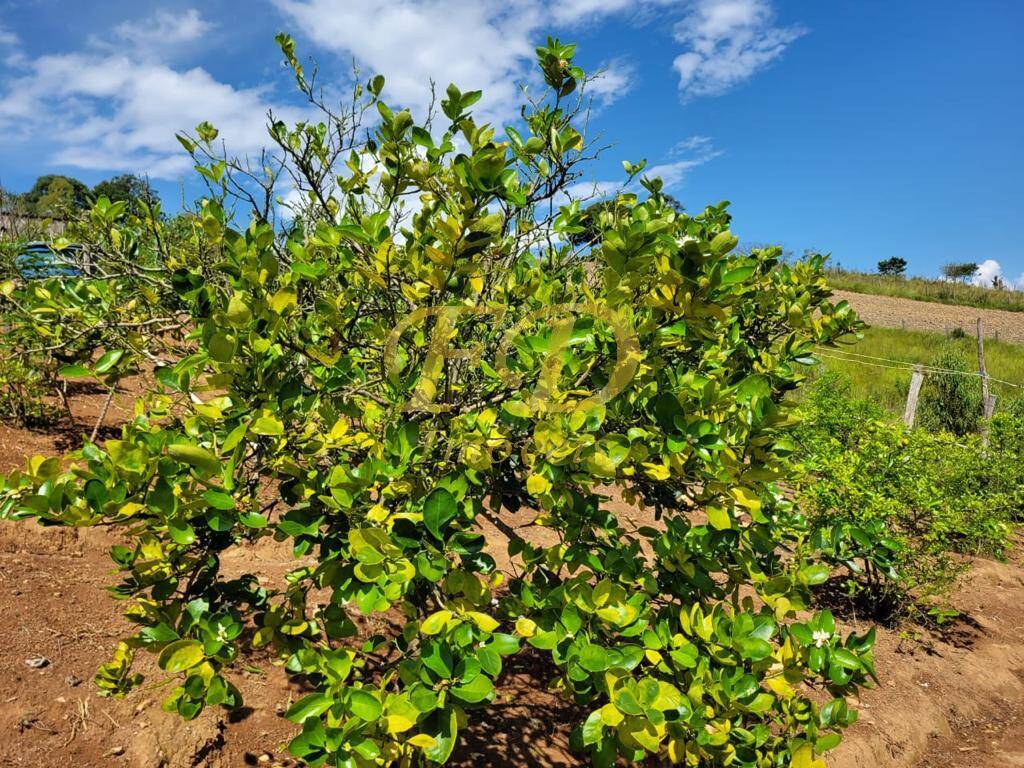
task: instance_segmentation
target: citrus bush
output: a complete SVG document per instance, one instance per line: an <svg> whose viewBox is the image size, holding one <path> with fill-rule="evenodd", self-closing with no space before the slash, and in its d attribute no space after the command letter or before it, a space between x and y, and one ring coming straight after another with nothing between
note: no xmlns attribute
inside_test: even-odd
<svg viewBox="0 0 1024 768"><path fill-rule="evenodd" d="M119 439L84 446L71 465L40 457L6 479L0 515L53 525L113 525L125 538L111 553L122 579L113 589L136 628L96 676L102 693L121 696L142 682L132 665L138 651L153 652L163 673L177 683L163 707L191 719L207 707L241 705L231 667L252 648L268 648L312 690L286 710L298 730L289 750L309 766L438 765L451 757L460 731L492 701L506 660L529 647L549 661L551 687L587 710L572 739L598 766L659 756L688 766L815 767L855 716L844 697L873 676L872 635L842 637L830 613L805 611L808 588L828 578L827 565L790 554L792 509L775 486L789 472L789 402L816 345L834 343L860 326L847 304L829 304L822 257L785 265L772 247L738 256L725 203L693 216L680 213L639 165L626 164L628 188L600 213L584 243L581 208L565 194L590 151L575 124L585 103L587 78L572 62L574 47L551 40L537 52L547 92L524 106L520 123L501 132L474 119L470 110L481 94L449 86L439 114L422 123L381 100L383 78L375 77L340 114L324 105L283 36L284 55L323 121L270 125L283 172L250 177L218 152L214 125L181 137L211 189L196 219L217 258L174 267L170 280L188 315L193 352L156 371L159 387L141 400ZM224 554L266 536L289 545L297 564L280 584L221 574ZM259 211L245 227L228 210L240 198L256 202L283 177L303 201L294 225L276 229ZM616 496L646 510L646 526L618 518L606 502ZM384 613L395 631L366 635L354 619ZM373 111L376 123L364 139L358 117ZM522 529L509 521L526 509L534 525Z"/></svg>
<svg viewBox="0 0 1024 768"><path fill-rule="evenodd" d="M53 259L32 270L28 279L13 261L10 274L0 287L0 408L20 423L44 421L43 415L57 413L45 403L56 394L66 403L67 382L81 379L112 390L124 376L137 371L140 365L152 366L164 354L174 357L187 347L181 333L188 316L173 286L173 270L184 264L195 265L206 253L198 225L190 225L187 219L168 220L161 213L158 202L142 203L133 212L124 201L112 203L102 196L86 212L69 222L65 234L51 244Z"/></svg>

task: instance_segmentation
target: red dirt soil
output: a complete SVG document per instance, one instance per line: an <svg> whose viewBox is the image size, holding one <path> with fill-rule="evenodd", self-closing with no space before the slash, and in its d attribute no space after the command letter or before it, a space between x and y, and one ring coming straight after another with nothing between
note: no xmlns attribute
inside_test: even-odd
<svg viewBox="0 0 1024 768"><path fill-rule="evenodd" d="M116 542L107 531L53 529L26 523L0 523L0 762L2 768L49 768L56 765L178 768L294 765L284 747L296 728L280 716L291 700L302 694L268 658L251 656L243 661L268 670L259 675L238 664L233 677L248 706L235 714L211 709L189 724L159 709L166 692L151 655L139 655L147 684L124 701L97 698L91 679L127 628L118 606L104 590L112 581L108 547ZM1024 766L1024 568L1018 561L1007 564L978 560L953 599L966 618L945 636L909 637L915 629L879 630L877 661L883 685L865 692L859 704L862 718L828 760L831 768L948 768ZM525 655L508 663L496 702L475 717L456 750L455 767L573 768L587 763L568 750L568 734L580 713L544 689L545 673L538 659ZM33 432L0 425L0 470L13 469L32 453L53 454L65 450L90 431L102 404L103 394L79 394L72 400L78 427L52 432ZM280 546L267 542L225 557L227 571L250 571L272 584L296 564ZM118 396L109 419L124 418L132 411L128 392ZM615 511L639 520L644 514L617 503ZM45 658L46 665L36 669L25 662ZM865 625L849 621L846 628L863 630Z"/></svg>

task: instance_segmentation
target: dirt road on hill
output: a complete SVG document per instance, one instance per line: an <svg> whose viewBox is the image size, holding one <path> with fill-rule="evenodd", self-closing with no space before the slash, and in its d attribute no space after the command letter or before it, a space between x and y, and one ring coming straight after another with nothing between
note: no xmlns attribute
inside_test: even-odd
<svg viewBox="0 0 1024 768"><path fill-rule="evenodd" d="M977 318L982 317L985 336L1013 343L1024 344L1024 312L1019 312L950 305L887 296L862 294L838 290L834 292L834 300L846 299L866 323L875 326L947 333L957 326L972 336L975 332Z"/></svg>

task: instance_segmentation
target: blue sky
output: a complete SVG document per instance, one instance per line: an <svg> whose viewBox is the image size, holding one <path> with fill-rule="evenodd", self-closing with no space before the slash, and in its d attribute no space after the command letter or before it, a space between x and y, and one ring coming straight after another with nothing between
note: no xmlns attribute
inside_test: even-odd
<svg viewBox="0 0 1024 768"><path fill-rule="evenodd" d="M690 211L723 199L732 200L736 231L746 242L775 242L799 254L807 247L828 252L843 266L873 269L879 259L902 255L914 274L935 275L946 261L986 262L985 278L999 273L1024 289L1024 250L1018 229L1024 215L1024 4L1017 0L820 2L785 0L313 0L182 1L166 0L0 0L0 185L23 190L42 172L67 172L91 183L125 170L149 175L173 208L190 169L172 134L209 117L235 150L250 152L261 147L266 109L294 119L303 114L272 39L282 29L295 35L302 53L319 60L323 79L344 85L354 59L365 73L385 73L391 101L422 109L427 78L487 91L482 108L495 121L515 115L516 83L530 79L532 48L549 33L580 43L579 60L589 69L605 68L606 77L593 88L596 112L591 130L612 147L595 163L590 181L603 185L621 179L621 159L648 159Z"/></svg>

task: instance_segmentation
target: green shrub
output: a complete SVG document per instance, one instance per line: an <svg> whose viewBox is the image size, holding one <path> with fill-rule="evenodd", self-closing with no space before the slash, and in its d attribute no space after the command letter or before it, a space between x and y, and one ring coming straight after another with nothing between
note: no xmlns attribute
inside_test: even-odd
<svg viewBox="0 0 1024 768"><path fill-rule="evenodd" d="M798 502L807 515L811 547L820 548L828 560L847 566L851 591L866 590L866 599L882 614L897 613L941 600L964 564L961 554L1001 556L1009 543L1012 521L1018 519L1024 507L1021 441L1024 437L1022 421L1000 415L994 422L995 439L986 453L978 437L957 438L947 432L934 433L924 429L907 430L900 424L880 420L873 406L853 400L832 377L825 377L804 400L804 420L796 432L798 449L806 473L798 488Z"/></svg>
<svg viewBox="0 0 1024 768"><path fill-rule="evenodd" d="M57 416L57 410L47 404L47 398L53 396L55 392L46 374L37 367L25 364L24 360L13 356L6 359L0 357L0 415L14 423L24 426L33 426L51 423Z"/></svg>
<svg viewBox="0 0 1024 768"><path fill-rule="evenodd" d="M469 717L492 701L506 659L529 643L552 663L552 687L587 711L572 740L602 767L657 755L692 765L813 767L855 717L844 698L873 677L872 635L842 637L829 612L805 612L808 587L829 578L826 565L788 555L792 510L775 484L788 474L790 399L817 344L830 344L860 327L848 305L829 303L821 256L787 266L776 247L738 254L725 203L692 216L678 212L656 178L634 181L643 167L625 164L634 187L589 224L595 236L578 250L570 237L585 230L578 202L555 208L588 151L574 123L583 106L572 47L552 40L537 52L548 93L524 109L522 125L499 134L470 115L480 95L450 86L432 126L381 102L382 77L357 90L354 108L292 127L276 121L270 130L305 201L300 224L277 232L259 209L242 229L227 194L246 182L218 152L213 125L181 138L212 188L197 217L214 257L183 252L169 274L197 348L156 373L161 386L142 400L120 439L84 446L72 471L39 456L5 481L0 515L52 524L114 526L126 539L111 551L134 630L96 677L105 694L124 695L141 682L132 657L146 650L175 682L163 707L191 719L208 706L242 704L230 676L241 653L265 647L311 690L285 713L298 727L290 752L310 765L421 765L447 762ZM269 535L306 557L277 585L220 574L224 552ZM638 528L613 514L607 488L649 511L649 524ZM508 535L509 582L496 569L489 524ZM357 632L357 616L388 613L396 628L371 636ZM279 40L304 94L319 104L286 36ZM365 143L347 143L364 132L346 121L371 109L380 120ZM529 508L538 537L511 526L508 514Z"/></svg>
<svg viewBox="0 0 1024 768"><path fill-rule="evenodd" d="M103 384L109 390L141 364L152 366L158 354L179 355L195 345L182 339L183 305L174 288L173 269L184 263L194 265L205 256L198 224L179 219L165 221L155 200L151 207L138 200L136 213L124 201L113 203L101 196L81 217L68 223L67 234L51 243L55 252L75 252L73 261L82 270L77 276L24 278L15 271L0 286L0 405L22 424L60 413L43 400L65 390L70 380L85 379Z"/></svg>
<svg viewBox="0 0 1024 768"><path fill-rule="evenodd" d="M928 372L922 389L919 410L920 425L931 430L945 430L958 437L977 432L982 413L981 384L979 377L954 373ZM975 370L964 354L953 347L946 346L936 355L931 364L935 368L971 373Z"/></svg>

